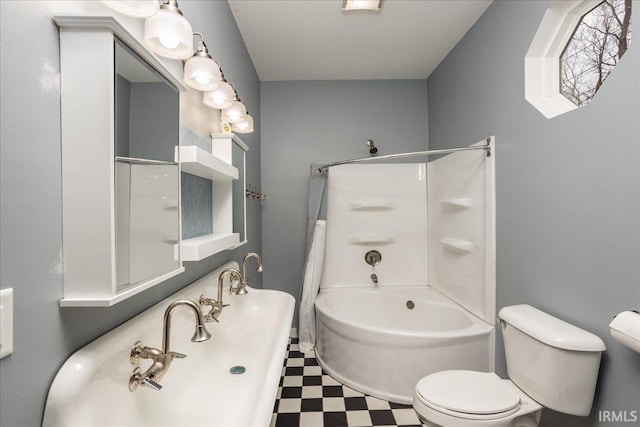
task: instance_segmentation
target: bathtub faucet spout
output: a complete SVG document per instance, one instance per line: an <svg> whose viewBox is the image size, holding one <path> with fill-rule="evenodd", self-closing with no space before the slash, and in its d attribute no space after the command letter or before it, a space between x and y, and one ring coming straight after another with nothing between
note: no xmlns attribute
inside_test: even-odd
<svg viewBox="0 0 640 427"><path fill-rule="evenodd" d="M372 281L374 284L378 284L378 278L376 274L374 273L372 273L370 277Z"/></svg>

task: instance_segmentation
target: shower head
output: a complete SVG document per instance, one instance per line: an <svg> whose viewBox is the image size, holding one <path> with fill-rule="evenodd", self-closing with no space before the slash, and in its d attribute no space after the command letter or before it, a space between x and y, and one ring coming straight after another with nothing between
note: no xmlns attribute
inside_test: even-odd
<svg viewBox="0 0 640 427"><path fill-rule="evenodd" d="M367 147L368 145L370 149L369 150L370 154L376 154L378 150L377 147L375 147L374 141L369 139L369 140L366 141Z"/></svg>

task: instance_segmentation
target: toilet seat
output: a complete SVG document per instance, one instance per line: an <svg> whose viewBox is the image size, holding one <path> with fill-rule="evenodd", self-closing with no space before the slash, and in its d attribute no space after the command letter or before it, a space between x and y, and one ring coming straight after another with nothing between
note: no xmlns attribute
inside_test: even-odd
<svg viewBox="0 0 640 427"><path fill-rule="evenodd" d="M455 370L438 372L421 379L416 386L416 396L422 403L436 411L459 418L474 420L493 420L506 417L518 411L521 402L520 396L499 377L494 373L489 373L470 371Z"/></svg>

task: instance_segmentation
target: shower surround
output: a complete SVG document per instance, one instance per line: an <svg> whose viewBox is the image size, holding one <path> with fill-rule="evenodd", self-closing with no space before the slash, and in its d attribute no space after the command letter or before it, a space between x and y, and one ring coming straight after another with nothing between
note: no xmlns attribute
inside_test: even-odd
<svg viewBox="0 0 640 427"><path fill-rule="evenodd" d="M419 379L431 373L448 369L468 369L491 372L494 368L495 314L495 248L494 150L482 150L452 153L428 163L406 164L345 165L329 168L325 259L319 294L316 301L317 331L316 354L320 365L338 380L359 391L397 403L410 404L415 386ZM379 251L379 259L371 258L370 251Z"/></svg>

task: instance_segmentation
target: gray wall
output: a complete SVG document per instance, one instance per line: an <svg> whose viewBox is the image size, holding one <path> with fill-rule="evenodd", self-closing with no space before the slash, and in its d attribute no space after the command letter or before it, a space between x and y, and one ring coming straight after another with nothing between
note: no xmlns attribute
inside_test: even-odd
<svg viewBox="0 0 640 427"><path fill-rule="evenodd" d="M265 264L264 288L279 289L299 298L304 253L310 164L316 163L322 164L352 158L369 157L366 139L373 139L379 148L378 155L427 149L427 93L425 80L401 81L331 81L263 82L261 88L262 148L262 186L268 197L263 204L263 240Z"/></svg>
<svg viewBox="0 0 640 427"><path fill-rule="evenodd" d="M546 9L552 1L496 1L429 78L429 137L431 148L462 146L496 135L497 237L497 307L527 303L599 335L606 344L595 408L589 418L572 417L545 410L543 427L613 425L610 421L598 423L598 410L640 410L640 356L611 339L607 327L613 316L620 311L640 307L640 57L640 41L634 37L640 33L640 2L634 2L633 40L630 49L589 105L549 120L525 100L523 59ZM506 376L501 336L497 347L499 375Z"/></svg>
<svg viewBox="0 0 640 427"><path fill-rule="evenodd" d="M0 132L0 288L14 288L14 354L0 361L0 426L39 426L48 390L58 369L74 351L230 259L240 260L247 250L261 251L260 205L253 205L248 213L250 243L233 252L225 252L196 263L186 263L185 273L110 308L60 308L58 302L62 298L61 253L61 223L60 96L58 87L59 57L58 31L47 10L47 2L1 1L0 6L0 118L2 125ZM259 129L259 81L227 3L222 1L180 1L180 7L195 29L204 33L210 50L222 63L228 79L236 83L239 91L247 103ZM251 183L260 184L259 135L253 134L242 138L252 148L248 153L248 174ZM260 277L252 272L252 286L261 287ZM24 49L25 34L29 35L30 49Z"/></svg>

